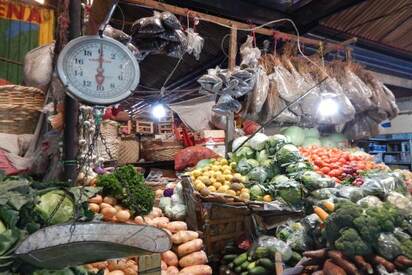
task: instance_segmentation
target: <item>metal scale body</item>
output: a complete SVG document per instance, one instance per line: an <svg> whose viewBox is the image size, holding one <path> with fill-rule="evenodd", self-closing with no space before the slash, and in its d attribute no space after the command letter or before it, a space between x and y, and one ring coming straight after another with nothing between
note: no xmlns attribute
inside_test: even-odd
<svg viewBox="0 0 412 275"><path fill-rule="evenodd" d="M154 253L160 253L168 250L172 247L170 237L165 231L152 226L97 222L75 222L46 227L27 237L16 249L14 256L22 260L40 268L57 269L115 258ZM119 1L113 1L113 6L99 30L99 35L80 37L69 42L59 55L57 66L58 74L64 85L69 95L88 105L103 106L111 105L121 101L130 96L139 83L140 75L139 65L132 53L121 43L111 38L103 36L103 32L109 21Z"/></svg>

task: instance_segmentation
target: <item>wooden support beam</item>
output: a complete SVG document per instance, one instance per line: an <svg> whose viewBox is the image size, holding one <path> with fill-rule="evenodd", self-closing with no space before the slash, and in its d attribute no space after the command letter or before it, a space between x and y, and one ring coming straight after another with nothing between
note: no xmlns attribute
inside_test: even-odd
<svg viewBox="0 0 412 275"><path fill-rule="evenodd" d="M168 11L174 14L185 16L197 17L199 20L213 23L219 25L227 27L228 26L235 27L239 31L247 31L251 28L250 24L245 23L220 17L207 14L168 4L160 2L153 0L121 0L122 3L130 4L134 4L140 6L163 11ZM273 36L275 33L283 38L289 40L296 41L299 39L296 35L274 31L274 29L268 28L259 28L254 30L256 33L269 36ZM315 39L308 38L300 36L299 41L304 44L319 45L319 40ZM328 42L326 47L342 47L341 45L333 43Z"/></svg>
<svg viewBox="0 0 412 275"><path fill-rule="evenodd" d="M230 34L229 53L228 67L230 71L232 71L236 65L237 46L237 31L236 27L233 27L231 30Z"/></svg>

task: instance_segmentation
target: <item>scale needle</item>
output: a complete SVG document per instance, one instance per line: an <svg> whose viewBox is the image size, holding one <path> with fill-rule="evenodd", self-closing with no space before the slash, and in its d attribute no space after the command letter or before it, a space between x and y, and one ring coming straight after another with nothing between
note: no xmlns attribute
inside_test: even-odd
<svg viewBox="0 0 412 275"><path fill-rule="evenodd" d="M95 76L96 81L97 85L97 88L102 87L102 85L104 81L105 78L103 74L104 71L103 66L104 59L103 58L103 44L101 44L100 49L100 53L98 61L99 63L97 70L97 74Z"/></svg>

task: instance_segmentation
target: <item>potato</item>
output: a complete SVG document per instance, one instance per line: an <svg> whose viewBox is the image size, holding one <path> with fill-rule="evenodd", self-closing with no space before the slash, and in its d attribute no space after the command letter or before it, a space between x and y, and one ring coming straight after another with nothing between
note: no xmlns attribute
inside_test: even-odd
<svg viewBox="0 0 412 275"><path fill-rule="evenodd" d="M166 226L166 230L167 229L173 233L175 233L179 231L186 230L187 230L187 224L185 222L179 221L173 221L175 222L171 222Z"/></svg>
<svg viewBox="0 0 412 275"><path fill-rule="evenodd" d="M186 267L181 270L179 274L180 275L212 275L212 269L210 266L206 265L194 265L192 266Z"/></svg>
<svg viewBox="0 0 412 275"><path fill-rule="evenodd" d="M178 264L178 260L177 255L173 252L169 250L163 253L161 253L161 259L169 266L177 266Z"/></svg>
<svg viewBox="0 0 412 275"><path fill-rule="evenodd" d="M182 244L179 246L178 246L177 250L179 257L180 258L193 252L200 251L203 247L203 240L198 238Z"/></svg>
<svg viewBox="0 0 412 275"><path fill-rule="evenodd" d="M103 199L101 195L96 195L96 196L89 199L88 202L91 203L101 204L103 201Z"/></svg>
<svg viewBox="0 0 412 275"><path fill-rule="evenodd" d="M142 217L140 216L136 216L134 220L135 223L138 224L145 224L145 223Z"/></svg>
<svg viewBox="0 0 412 275"><path fill-rule="evenodd" d="M162 271L167 269L167 265L162 259L161 264L161 269Z"/></svg>
<svg viewBox="0 0 412 275"><path fill-rule="evenodd" d="M199 234L197 232L188 230L183 230L185 231L180 231L175 234L173 234L171 238L173 243L175 244L179 244L186 243L192 240L199 238Z"/></svg>
<svg viewBox="0 0 412 275"><path fill-rule="evenodd" d="M103 202L109 204L113 206L116 205L117 201L114 197L108 196L107 196L103 198Z"/></svg>
<svg viewBox="0 0 412 275"><path fill-rule="evenodd" d="M179 260L179 265L183 268L190 266L197 265L202 265L207 263L208 261L206 253L203 251L197 251L185 256Z"/></svg>
<svg viewBox="0 0 412 275"><path fill-rule="evenodd" d="M117 211L116 210L114 207L110 206L111 207L106 207L101 210L101 214L102 214L105 220L109 220L113 218L115 215Z"/></svg>
<svg viewBox="0 0 412 275"><path fill-rule="evenodd" d="M127 210L121 210L116 213L116 217L119 222L125 222L129 220L131 216L129 211Z"/></svg>
<svg viewBox="0 0 412 275"><path fill-rule="evenodd" d="M166 274L169 275L178 275L179 273L179 271L177 267L173 266L169 266L166 271Z"/></svg>
<svg viewBox="0 0 412 275"><path fill-rule="evenodd" d="M89 203L88 208L89 210L95 213L99 213L100 209L100 208L99 204L93 203Z"/></svg>
<svg viewBox="0 0 412 275"><path fill-rule="evenodd" d="M150 225L152 225L159 228L166 228L169 222L169 219L166 217L158 217L153 219L152 218Z"/></svg>
<svg viewBox="0 0 412 275"><path fill-rule="evenodd" d="M108 275L125 275L125 273L121 270L116 270L109 272Z"/></svg>

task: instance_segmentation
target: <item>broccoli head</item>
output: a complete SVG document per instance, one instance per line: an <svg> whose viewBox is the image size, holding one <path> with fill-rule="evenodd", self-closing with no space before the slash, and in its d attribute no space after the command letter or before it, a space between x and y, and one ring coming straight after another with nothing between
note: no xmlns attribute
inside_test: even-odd
<svg viewBox="0 0 412 275"><path fill-rule="evenodd" d="M350 202L337 203L335 212L330 215L325 223L324 233L323 231L324 236L328 242L333 243L338 239L340 235L339 231L343 228L348 227L354 227L353 221L357 218L362 215L363 210L360 206L354 203Z"/></svg>
<svg viewBox="0 0 412 275"><path fill-rule="evenodd" d="M352 228L344 229L339 231L340 236L335 242L335 248L343 252L347 256L351 257L359 255L366 255L371 254L372 251L370 246L362 240L360 236L356 230Z"/></svg>
<svg viewBox="0 0 412 275"><path fill-rule="evenodd" d="M356 218L355 218L353 222L355 227L362 239L369 243L372 242L376 242L377 239L382 230L381 228L380 221L377 219L371 216L366 215L362 215Z"/></svg>
<svg viewBox="0 0 412 275"><path fill-rule="evenodd" d="M393 232L394 229L402 224L403 219L399 212L396 208L389 204L386 203L382 205L384 206L378 207L373 207L366 210L366 215L367 215L375 219L378 223L382 232Z"/></svg>
<svg viewBox="0 0 412 275"><path fill-rule="evenodd" d="M412 259L412 239L411 239L401 242L401 246L402 254L406 256L407 258Z"/></svg>

